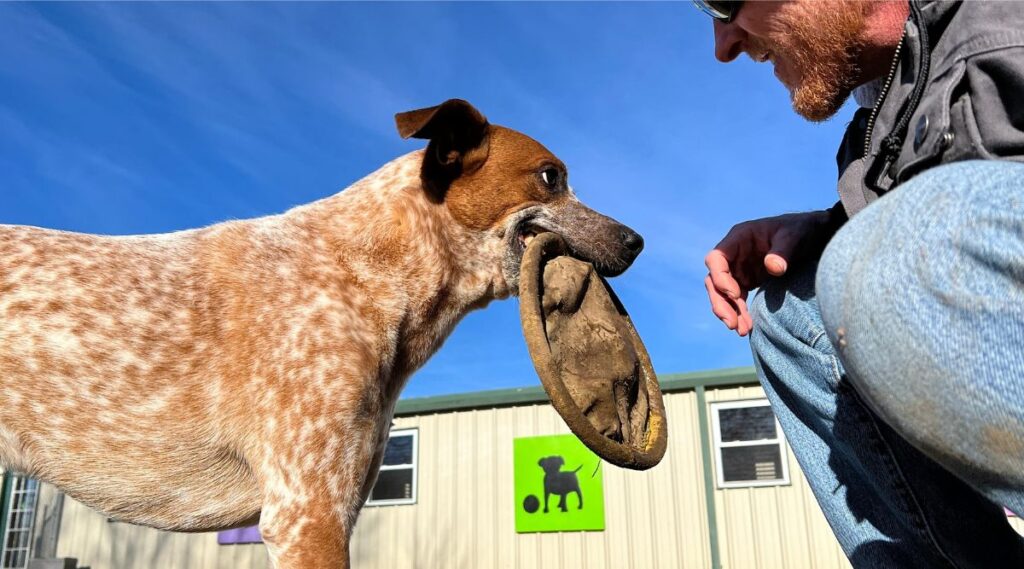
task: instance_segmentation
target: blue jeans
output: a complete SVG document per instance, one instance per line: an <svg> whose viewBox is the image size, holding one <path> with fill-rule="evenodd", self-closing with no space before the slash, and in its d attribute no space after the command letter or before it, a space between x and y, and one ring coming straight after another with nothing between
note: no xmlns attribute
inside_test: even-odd
<svg viewBox="0 0 1024 569"><path fill-rule="evenodd" d="M1024 516L1024 164L987 161L955 163L926 171L859 213L836 234L818 262L808 262L762 287L751 304L754 323L751 342L758 374L791 446L829 523L855 568L967 568L1024 567L1024 542L1008 524L1001 505Z"/></svg>

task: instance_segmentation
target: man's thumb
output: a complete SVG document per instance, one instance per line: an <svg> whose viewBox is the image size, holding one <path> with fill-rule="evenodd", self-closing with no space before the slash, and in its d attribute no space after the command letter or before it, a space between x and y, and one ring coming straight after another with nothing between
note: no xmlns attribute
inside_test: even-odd
<svg viewBox="0 0 1024 569"><path fill-rule="evenodd" d="M764 265L770 275L775 276L780 276L784 274L788 267L787 261L779 255L774 253L768 253L764 259Z"/></svg>
<svg viewBox="0 0 1024 569"><path fill-rule="evenodd" d="M799 239L796 233L782 228L773 236L770 249L764 258L764 265L769 274L773 276L780 276L784 274L788 267L788 261L792 256L799 242Z"/></svg>

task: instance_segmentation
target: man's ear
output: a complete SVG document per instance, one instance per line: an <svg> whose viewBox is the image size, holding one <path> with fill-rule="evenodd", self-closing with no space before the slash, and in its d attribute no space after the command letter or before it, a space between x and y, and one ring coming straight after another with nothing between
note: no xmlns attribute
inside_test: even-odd
<svg viewBox="0 0 1024 569"><path fill-rule="evenodd" d="M489 148L488 140L489 124L484 116L468 102L460 99L451 99L437 106L395 114L396 127L403 138L413 137L429 140L421 173L424 183L434 196L440 200L452 181L479 168L486 160Z"/></svg>

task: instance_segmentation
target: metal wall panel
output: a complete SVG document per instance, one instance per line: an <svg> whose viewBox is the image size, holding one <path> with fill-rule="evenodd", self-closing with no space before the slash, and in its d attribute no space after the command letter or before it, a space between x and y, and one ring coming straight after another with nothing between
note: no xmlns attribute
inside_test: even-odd
<svg viewBox="0 0 1024 569"><path fill-rule="evenodd" d="M413 505L367 507L363 510L353 540L354 567L361 569L474 569L497 568L549 569L561 568L628 569L671 567L707 567L710 563L695 398L692 391L666 395L671 445L661 466L642 474L604 465L606 531L600 532L517 534L514 526L513 439L519 437L569 433L559 417L547 404L397 418L396 428L419 428L418 503ZM215 534L175 534L106 521L104 517L68 498L62 523L58 555L74 557L95 569L130 569L265 568L269 566L263 545L217 545Z"/></svg>
<svg viewBox="0 0 1024 569"><path fill-rule="evenodd" d="M810 568L819 569L846 568L850 567L816 502L792 452L784 444L790 484L779 486L715 489L722 569ZM709 402L764 398L763 390L758 386L707 390Z"/></svg>
<svg viewBox="0 0 1024 569"><path fill-rule="evenodd" d="M662 465L640 474L604 465L606 529L602 532L516 534L514 525L513 438L569 433L550 405L536 405L432 414L397 418L396 428L418 428L418 502L413 505L365 507L352 540L355 569L602 569L709 568L711 563L696 396L692 390L665 395L670 430L668 451ZM773 487L714 489L722 569L825 569L850 567L822 515L791 452L787 451L790 485ZM69 498L65 505L58 555L76 557L94 569L266 569L270 567L263 545L218 546L215 534L172 534L108 521ZM708 402L764 397L760 387L707 389ZM1024 532L1024 522L1014 519L1011 523Z"/></svg>
<svg viewBox="0 0 1024 569"><path fill-rule="evenodd" d="M366 507L363 512L352 543L356 568L522 568L526 569L704 567L711 563L704 509L697 419L693 392L667 395L671 445L664 462L650 472L636 473L604 465L606 528L604 532L575 532L517 535L514 528L513 440L518 437L569 433L559 417L548 404L398 418L396 428L419 428L419 499L415 506Z"/></svg>
<svg viewBox="0 0 1024 569"><path fill-rule="evenodd" d="M78 558L80 566L88 566L95 569L269 569L270 565L266 550L262 545L241 545L219 546L215 533L191 534L165 532L124 523L110 522L103 516L74 500L66 498L57 556Z"/></svg>

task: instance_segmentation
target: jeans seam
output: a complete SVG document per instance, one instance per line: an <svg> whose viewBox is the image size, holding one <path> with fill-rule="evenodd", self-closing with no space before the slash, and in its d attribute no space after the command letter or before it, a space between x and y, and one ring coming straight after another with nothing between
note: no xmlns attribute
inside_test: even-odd
<svg viewBox="0 0 1024 569"><path fill-rule="evenodd" d="M808 345L813 349L817 343L826 333L823 329L814 335ZM840 373L838 369L838 364L835 362L833 362L833 370L835 371L837 379L839 377ZM836 359L832 355L833 360Z"/></svg>
<svg viewBox="0 0 1024 569"><path fill-rule="evenodd" d="M958 565L954 562L944 550L935 536L917 497L908 482L889 444L884 438L873 414L853 388L846 384L840 384L852 395L865 414L881 446L884 450L884 461L889 468L894 479L898 481L898 490L910 504L913 510L905 512L912 517L919 532L930 541L942 558L954 569L958 569ZM833 368L838 374L838 359L832 355Z"/></svg>

